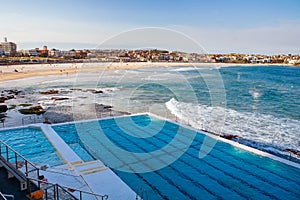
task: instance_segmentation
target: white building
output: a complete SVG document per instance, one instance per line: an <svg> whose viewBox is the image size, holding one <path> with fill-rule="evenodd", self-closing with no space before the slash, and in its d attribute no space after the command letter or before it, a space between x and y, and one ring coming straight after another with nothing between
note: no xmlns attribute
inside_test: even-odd
<svg viewBox="0 0 300 200"><path fill-rule="evenodd" d="M49 57L61 57L62 55L61 51L57 49L53 49L48 52Z"/></svg>
<svg viewBox="0 0 300 200"><path fill-rule="evenodd" d="M74 50L75 51L71 50L69 51L61 51L61 56L66 57L75 57L76 55L76 51Z"/></svg>
<svg viewBox="0 0 300 200"><path fill-rule="evenodd" d="M17 46L16 44L12 42L8 42L6 36L4 39L4 42L1 42L0 45L0 50L2 50L3 51L5 55L10 56L14 56L17 52Z"/></svg>

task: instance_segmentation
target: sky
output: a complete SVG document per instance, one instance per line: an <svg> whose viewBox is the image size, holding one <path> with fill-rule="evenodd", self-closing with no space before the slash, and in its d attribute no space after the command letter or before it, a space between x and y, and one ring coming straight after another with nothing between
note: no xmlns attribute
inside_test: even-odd
<svg viewBox="0 0 300 200"><path fill-rule="evenodd" d="M100 47L123 48L164 47L169 50L182 50L190 52L225 53L251 53L274 54L287 53L300 54L300 0L294 0L202 0L113 0L86 0L82 1L70 0L54 0L48 1L24 0L0 0L0 39L7 37L9 41L17 42L18 49L29 49L46 45L50 48L69 49L93 48ZM157 32L151 32L151 28L162 29L162 36ZM165 36L166 30L172 35L173 40ZM135 37L140 38L132 46ZM197 44L201 49L197 48L192 43ZM185 43L187 37L191 42ZM143 34L142 38L137 34ZM172 43L181 44L176 46ZM142 29L146 31L137 31ZM179 33L182 37L177 36Z"/></svg>

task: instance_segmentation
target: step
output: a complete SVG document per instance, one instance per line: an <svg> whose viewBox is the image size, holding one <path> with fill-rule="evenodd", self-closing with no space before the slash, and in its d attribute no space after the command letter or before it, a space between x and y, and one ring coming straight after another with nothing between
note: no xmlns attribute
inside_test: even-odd
<svg viewBox="0 0 300 200"><path fill-rule="evenodd" d="M97 160L95 161L94 161L78 163L73 164L74 169L80 173L80 174L85 175L92 174L104 171L110 169L103 165L103 163L98 160Z"/></svg>

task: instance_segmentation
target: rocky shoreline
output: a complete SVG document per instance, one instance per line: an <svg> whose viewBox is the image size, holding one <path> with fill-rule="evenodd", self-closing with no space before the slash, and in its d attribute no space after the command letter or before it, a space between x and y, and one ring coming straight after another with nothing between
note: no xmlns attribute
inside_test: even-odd
<svg viewBox="0 0 300 200"><path fill-rule="evenodd" d="M60 96L75 91L80 91L84 93L99 94L105 93L102 90L90 89L83 90L74 88L67 91L52 90L40 91L38 93L42 94L47 96L47 100L54 102L50 105L44 105L44 103L37 98L33 98L32 95L33 94L38 92L29 92L24 90L16 90L12 89L4 90L0 91L0 101L1 99L0 108L0 121L3 125L3 127L10 127L23 125L27 124L44 122L45 120L50 123L59 123L75 121L92 119L101 118L105 118L115 116L127 115L131 113L114 110L112 106L96 103L92 103L94 102L77 105L66 105L56 104L57 102L72 101L71 97ZM73 107L75 106L80 107L80 109ZM83 99L87 97L81 97ZM19 122L22 121L22 124ZM9 123L5 122L9 121Z"/></svg>

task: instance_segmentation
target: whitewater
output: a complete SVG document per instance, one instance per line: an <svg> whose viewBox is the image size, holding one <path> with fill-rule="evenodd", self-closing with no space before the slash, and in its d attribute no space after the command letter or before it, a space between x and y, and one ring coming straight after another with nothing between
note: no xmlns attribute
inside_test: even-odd
<svg viewBox="0 0 300 200"><path fill-rule="evenodd" d="M173 97L170 101L166 102L166 107L175 115L185 123L190 125L197 129L211 132L217 134L238 136L245 144L264 150L273 151L276 153L281 153L285 154L284 150L289 149L294 149L299 151L299 121L287 118L277 118L271 115L267 115L255 113L245 112L244 113L233 110L220 107L213 107L205 105L181 102L177 102ZM211 125L211 121L216 121L221 120L220 115L222 116L225 112L225 121L219 129L223 130L219 133L214 131L215 127ZM222 113L219 115L212 114L213 112Z"/></svg>

